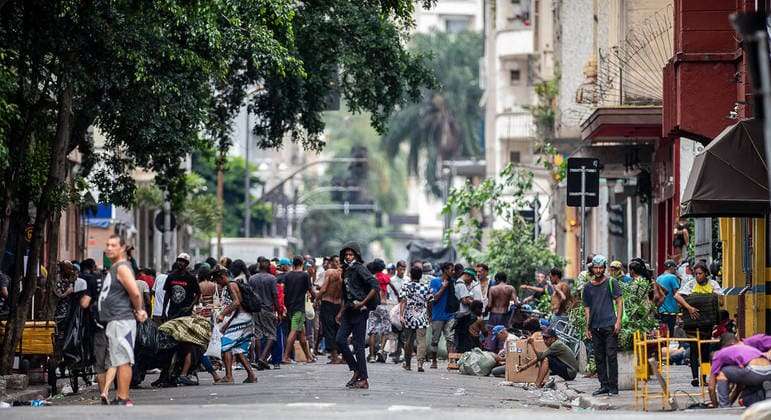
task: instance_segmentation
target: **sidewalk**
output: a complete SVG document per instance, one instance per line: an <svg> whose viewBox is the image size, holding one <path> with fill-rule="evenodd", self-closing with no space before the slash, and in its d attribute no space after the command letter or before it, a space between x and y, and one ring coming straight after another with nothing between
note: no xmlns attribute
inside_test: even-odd
<svg viewBox="0 0 771 420"><path fill-rule="evenodd" d="M31 385L23 390L7 390L5 394L0 395L0 401L10 403L14 401L26 401L40 399L45 399L49 397L50 386L45 385Z"/></svg>
<svg viewBox="0 0 771 420"><path fill-rule="evenodd" d="M635 394L633 390L620 391L619 395L613 396L591 397L591 393L599 387L599 383L596 377L589 377L579 374L574 381L567 382L557 381L555 390L541 390L515 383L514 386L522 389L530 394L530 401L536 406L565 409L569 406L574 408L596 410L642 411L642 399L635 401ZM700 388L691 386L691 374L689 366L671 366L670 387L671 393L676 399L679 409L683 410L693 403L701 402L709 398L705 387L705 394L703 399L700 394ZM744 411L744 407L735 407L730 409L712 410L698 409L690 411L706 414L711 414L717 412L739 414ZM660 398L648 398L648 412L665 412ZM649 393L655 393L660 392L661 388L656 380L652 379L649 383ZM587 399L582 406L576 407L576 391L580 397Z"/></svg>

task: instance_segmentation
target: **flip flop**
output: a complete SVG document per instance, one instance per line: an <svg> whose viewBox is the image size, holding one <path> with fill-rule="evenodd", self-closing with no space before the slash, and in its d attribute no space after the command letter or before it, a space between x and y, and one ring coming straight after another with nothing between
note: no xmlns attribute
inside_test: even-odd
<svg viewBox="0 0 771 420"><path fill-rule="evenodd" d="M242 383L244 384L257 383L258 381L256 377L252 379L251 379L247 377Z"/></svg>
<svg viewBox="0 0 771 420"><path fill-rule="evenodd" d="M221 380L217 382L214 382L214 385L232 385L234 384L233 380L228 381L224 379Z"/></svg>

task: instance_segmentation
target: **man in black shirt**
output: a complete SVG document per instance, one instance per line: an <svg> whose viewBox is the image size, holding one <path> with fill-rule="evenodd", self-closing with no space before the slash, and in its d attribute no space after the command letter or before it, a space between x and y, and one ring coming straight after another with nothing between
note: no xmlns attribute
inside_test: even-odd
<svg viewBox="0 0 771 420"><path fill-rule="evenodd" d="M168 276L164 284L164 293L163 312L167 320L191 315L193 307L197 302L200 296L200 290L199 285L196 279L187 269L190 263L190 256L185 253L181 253L177 258L179 270L171 272Z"/></svg>
<svg viewBox="0 0 771 420"><path fill-rule="evenodd" d="M353 374L351 380L345 385L350 388L368 389L368 375L365 354L365 341L366 327L369 311L375 308L379 302L379 286L374 276L363 264L359 245L355 243L349 243L344 246L340 253L340 257L343 262L343 304L336 318L340 326L336 339L340 351ZM348 338L351 334L354 348L354 352L352 352L348 343Z"/></svg>
<svg viewBox="0 0 771 420"><path fill-rule="evenodd" d="M291 363L289 355L294 348L295 339L299 339L300 344L308 363L312 363L316 360L310 352L306 338L305 331L305 303L307 294L310 293L314 300L316 295L309 274L303 271L304 259L299 256L295 256L293 260L293 266L292 270L286 273L283 278L285 289L285 303L290 321L290 331L284 353L283 358L283 363Z"/></svg>

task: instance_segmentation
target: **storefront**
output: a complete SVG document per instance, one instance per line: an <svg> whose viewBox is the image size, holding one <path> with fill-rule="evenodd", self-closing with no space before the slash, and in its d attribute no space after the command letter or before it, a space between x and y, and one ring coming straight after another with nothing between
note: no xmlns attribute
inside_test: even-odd
<svg viewBox="0 0 771 420"><path fill-rule="evenodd" d="M767 7L766 2L723 0L674 0L674 53L663 70L664 90L662 136L677 141L683 137L697 141L707 147L695 159L683 193L683 217L719 219L719 235L709 234L714 249L720 249L720 259L707 258L707 262L722 267L719 273L723 286L727 290L726 307L732 317L738 318L742 333L768 332L771 316L765 316L771 300L766 294L766 280L770 275L771 258L767 258L767 212L753 209L747 195L753 184L748 181L743 182L726 168L713 169L718 161L713 156L726 155L740 133L733 124L750 133L753 123L738 122L752 117L752 95L745 56L741 48L741 40L730 23L730 16L734 13L753 10L757 7ZM696 223L696 243L704 242L712 223ZM736 169L744 167L747 162L740 161L735 164ZM722 138L725 144L712 146ZM766 181L765 187L766 207L768 194ZM746 161L755 152L743 156ZM730 125L732 131L725 131Z"/></svg>
<svg viewBox="0 0 771 420"><path fill-rule="evenodd" d="M661 126L661 108L657 106L620 106L616 107L598 107L581 125L581 136L583 145L573 156L598 158L602 164L601 178L600 206L592 210L588 228L590 241L587 248L591 251L603 253L612 259L617 259L625 262L634 257L642 257L649 261L656 252L658 232L656 228L651 182L655 144L660 140Z"/></svg>

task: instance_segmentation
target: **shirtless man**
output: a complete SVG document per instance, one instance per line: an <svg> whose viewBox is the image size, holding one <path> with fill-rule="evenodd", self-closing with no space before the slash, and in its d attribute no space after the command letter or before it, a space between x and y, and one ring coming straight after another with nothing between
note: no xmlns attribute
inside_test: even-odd
<svg viewBox="0 0 771 420"><path fill-rule="evenodd" d="M489 288L489 300L485 311L489 313L488 325L492 326L499 325L506 325L508 320L507 318L511 302L517 300L515 288L507 283L507 275L503 272L498 272L495 276L495 285Z"/></svg>
<svg viewBox="0 0 771 420"><path fill-rule="evenodd" d="M331 354L329 364L339 364L343 363L339 355L339 350L336 343L336 337L339 326L334 318L340 310L340 306L342 301L342 284L341 271L339 268L339 259L335 257L330 260L328 268L325 272L325 280L320 290L317 295L316 304L318 310L320 306L321 322L321 326L324 335L325 345L331 350Z"/></svg>
<svg viewBox="0 0 771 420"><path fill-rule="evenodd" d="M573 303L570 288L566 283L562 282L562 271L558 268L552 268L550 271L550 283L551 281L553 291L551 301L551 306L553 315L552 322L556 322L558 320L567 320L567 313Z"/></svg>

